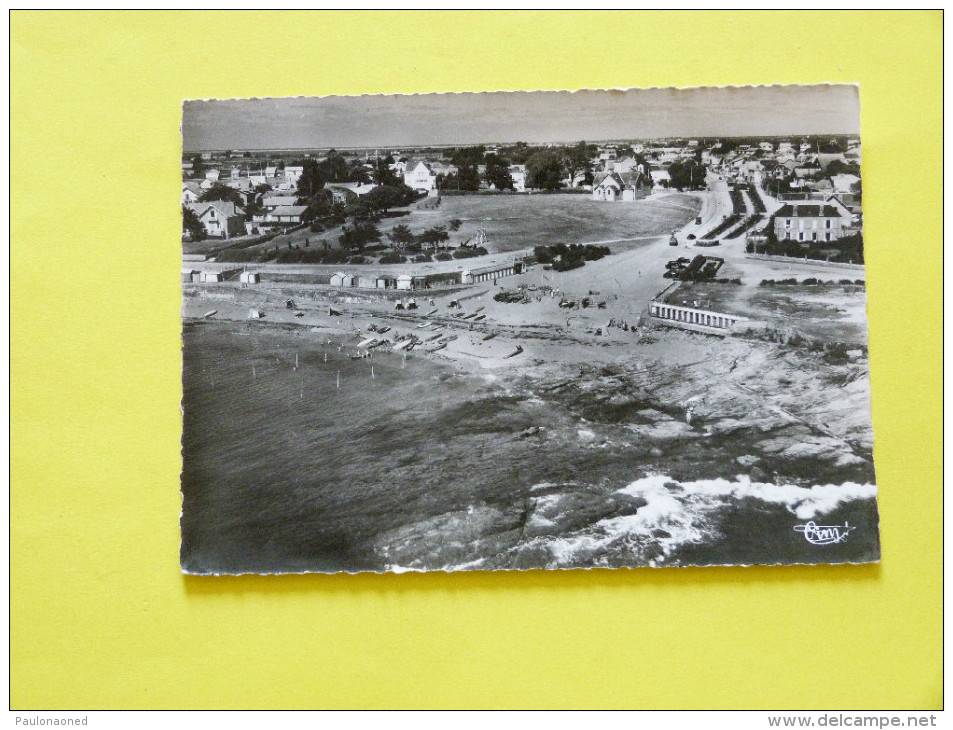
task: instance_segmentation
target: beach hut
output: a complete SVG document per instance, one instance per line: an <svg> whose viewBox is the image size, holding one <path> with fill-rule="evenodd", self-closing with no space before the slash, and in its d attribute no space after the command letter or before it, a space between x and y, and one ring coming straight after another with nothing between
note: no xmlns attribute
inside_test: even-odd
<svg viewBox="0 0 953 730"><path fill-rule="evenodd" d="M251 272L245 271L240 274L240 282L246 284L255 284L260 283L260 275L256 272Z"/></svg>
<svg viewBox="0 0 953 730"><path fill-rule="evenodd" d="M406 274L401 274L396 279L396 288L400 290L413 290L413 276Z"/></svg>
<svg viewBox="0 0 953 730"><path fill-rule="evenodd" d="M330 285L339 287L343 286L343 282L346 274L342 272L336 272L331 276Z"/></svg>
<svg viewBox="0 0 953 730"><path fill-rule="evenodd" d="M355 275L347 274L342 278L342 287L354 287L358 285L358 279Z"/></svg>
<svg viewBox="0 0 953 730"><path fill-rule="evenodd" d="M379 289L392 289L396 287L396 278L390 275L378 275L375 280L375 286Z"/></svg>
<svg viewBox="0 0 953 730"><path fill-rule="evenodd" d="M190 283L196 280L195 276L199 274L199 272L189 268L183 268L181 271L181 281L184 283Z"/></svg>
<svg viewBox="0 0 953 730"><path fill-rule="evenodd" d="M264 317L264 312L256 308L251 308L248 315L249 319L260 319Z"/></svg>
<svg viewBox="0 0 953 730"><path fill-rule="evenodd" d="M213 283L222 282L224 279L222 272L212 271L206 271L201 273L201 283Z"/></svg>
<svg viewBox="0 0 953 730"><path fill-rule="evenodd" d="M376 288L376 281L375 277L371 276L360 276L358 280L357 286L361 288L367 288L371 289Z"/></svg>

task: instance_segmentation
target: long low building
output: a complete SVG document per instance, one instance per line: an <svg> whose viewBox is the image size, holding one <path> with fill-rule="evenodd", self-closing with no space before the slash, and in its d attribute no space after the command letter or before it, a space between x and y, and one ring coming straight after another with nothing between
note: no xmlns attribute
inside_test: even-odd
<svg viewBox="0 0 953 730"><path fill-rule="evenodd" d="M652 317L679 326L700 331L710 331L716 334L726 334L737 323L750 321L747 317L725 313L667 304L653 301L650 305L649 311Z"/></svg>
<svg viewBox="0 0 953 730"><path fill-rule="evenodd" d="M472 269L466 269L461 272L461 283L467 284L474 283L479 283L509 276L517 275L523 273L523 262L499 263L494 266L490 266Z"/></svg>
<svg viewBox="0 0 953 730"><path fill-rule="evenodd" d="M407 291L475 284L524 273L526 266L525 261L511 259L475 269L455 269L444 268L447 264L459 266L461 262L434 262L421 266L397 266L387 271L375 270L369 266L356 267L349 270L335 269L328 265L320 264L294 264L254 263L254 274L257 281L243 279L241 283L258 283L262 281L291 281L291 277L299 277L302 282L339 288L378 289ZM183 258L182 271L183 282L188 281L187 276L194 281L211 282L228 280L244 270L230 263L211 260L193 261ZM205 272L210 274L221 273L220 277L202 277Z"/></svg>

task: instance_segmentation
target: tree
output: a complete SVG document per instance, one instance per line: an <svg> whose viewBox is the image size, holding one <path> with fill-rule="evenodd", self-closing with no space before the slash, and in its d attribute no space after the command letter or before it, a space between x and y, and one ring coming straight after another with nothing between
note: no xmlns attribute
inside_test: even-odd
<svg viewBox="0 0 953 730"><path fill-rule="evenodd" d="M451 231L455 232L459 230L463 222L459 219L452 219L449 223L449 227Z"/></svg>
<svg viewBox="0 0 953 730"><path fill-rule="evenodd" d="M533 149L526 142L517 142L504 148L503 150L507 158L515 164L525 164L528 159L533 153Z"/></svg>
<svg viewBox="0 0 953 730"><path fill-rule="evenodd" d="M203 240L205 237L205 229L195 212L187 206L182 206L182 210L183 220L182 224L183 236L195 241Z"/></svg>
<svg viewBox="0 0 953 730"><path fill-rule="evenodd" d="M350 166L347 175L347 182L354 182L363 184L370 183L372 177L370 173L362 164L358 163Z"/></svg>
<svg viewBox="0 0 953 730"><path fill-rule="evenodd" d="M196 154L191 158L192 166L192 175L197 178L204 177L206 172L206 168L203 160L201 154Z"/></svg>
<svg viewBox="0 0 953 730"><path fill-rule="evenodd" d="M688 161L678 161L674 162L669 166L668 170L671 181L671 186L681 190L693 190L706 188L706 180L707 168L690 160Z"/></svg>
<svg viewBox="0 0 953 730"><path fill-rule="evenodd" d="M333 149L328 152L328 156L319 164L325 180L329 182L344 182L349 180L349 167L346 160L342 154Z"/></svg>
<svg viewBox="0 0 953 730"><path fill-rule="evenodd" d="M502 158L495 154L486 155L485 162L486 166L485 177L488 184L493 186L498 190L514 190L514 183L508 168L508 163Z"/></svg>
<svg viewBox="0 0 953 730"><path fill-rule="evenodd" d="M308 158L302 162L303 172L297 182L297 190L299 198L306 199L310 198L318 194L324 187L326 180L324 173L319 163L316 160Z"/></svg>
<svg viewBox="0 0 953 730"><path fill-rule="evenodd" d="M263 215L265 211L260 198L256 196L249 198L249 199L244 208L245 214L244 219L251 222L256 215Z"/></svg>
<svg viewBox="0 0 953 730"><path fill-rule="evenodd" d="M855 195L855 202L860 205L862 198L862 181L858 180L850 186L850 192Z"/></svg>
<svg viewBox="0 0 953 730"><path fill-rule="evenodd" d="M528 187L550 190L562 188L565 175L563 157L558 151L550 149L542 149L535 152L528 158L526 163L528 183Z"/></svg>
<svg viewBox="0 0 953 730"><path fill-rule="evenodd" d="M417 240L421 243L436 249L439 244L449 240L449 235L446 229L442 226L435 226L425 231L417 236Z"/></svg>
<svg viewBox="0 0 953 730"><path fill-rule="evenodd" d="M594 153L589 146L583 140L577 144L564 150L563 162L571 185L573 180L580 174L589 175L591 180L591 159Z"/></svg>
<svg viewBox="0 0 953 730"><path fill-rule="evenodd" d="M398 250L402 250L415 241L415 237L411 232L408 226L403 224L399 224L392 229L388 236L391 241L394 248Z"/></svg>
<svg viewBox="0 0 953 730"><path fill-rule="evenodd" d="M825 171L825 175L829 177L840 174L850 174L859 176L860 172L859 166L855 164L846 162L838 159L833 159L828 165Z"/></svg>
<svg viewBox="0 0 953 730"><path fill-rule="evenodd" d="M379 185L363 196L363 200L374 209L383 212L388 210L393 207L402 207L410 204L416 197L416 193L406 185L400 184L394 186L386 185Z"/></svg>
<svg viewBox="0 0 953 730"><path fill-rule="evenodd" d="M244 201L240 193L236 190L224 184L216 182L198 198L200 202L220 201L231 202L239 207L243 207Z"/></svg>
<svg viewBox="0 0 953 730"><path fill-rule="evenodd" d="M350 228L346 224L342 230L342 234L339 239L342 248L360 251L369 243L380 241L381 237L380 231L374 224L367 222L354 222Z"/></svg>
<svg viewBox="0 0 953 730"><path fill-rule="evenodd" d="M388 161L389 158L383 158L376 161L372 177L374 182L379 185L392 187L396 187L402 184L402 181L390 167Z"/></svg>
<svg viewBox="0 0 953 730"><path fill-rule="evenodd" d="M475 167L482 163L486 150L485 145L478 145L478 146L455 148L449 154L451 162L458 167L471 166Z"/></svg>
<svg viewBox="0 0 953 730"><path fill-rule="evenodd" d="M458 190L475 191L479 189L480 181L478 170L476 165L468 165L459 166L458 179Z"/></svg>

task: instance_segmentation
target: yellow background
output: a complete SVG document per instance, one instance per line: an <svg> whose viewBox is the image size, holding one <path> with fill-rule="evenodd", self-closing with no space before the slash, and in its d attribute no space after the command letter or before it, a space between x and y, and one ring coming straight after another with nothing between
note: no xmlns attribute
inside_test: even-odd
<svg viewBox="0 0 953 730"><path fill-rule="evenodd" d="M408 13L14 12L11 17L11 702L14 709L101 708L583 707L650 708L939 708L941 703L941 12ZM177 566L180 456L179 124L183 98L518 89L830 82L860 82L869 292L870 356L884 558L882 565L502 573L212 578L182 577Z"/></svg>

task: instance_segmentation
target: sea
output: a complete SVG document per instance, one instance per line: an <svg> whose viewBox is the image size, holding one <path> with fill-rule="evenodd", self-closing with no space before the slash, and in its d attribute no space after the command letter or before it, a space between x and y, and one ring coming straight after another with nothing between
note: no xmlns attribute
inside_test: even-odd
<svg viewBox="0 0 953 730"><path fill-rule="evenodd" d="M302 326L211 320L185 323L183 330L182 569L197 574L529 569L842 562L879 560L876 496L872 467L818 468L816 480L804 479L805 464L797 465L798 478L753 479L735 460L749 447L742 432L719 440L705 439L684 424L658 439L632 428L654 404L630 398L617 406L593 408L591 389L557 388L531 374L478 373L416 353L375 352L370 358L352 359L357 339Z"/></svg>

